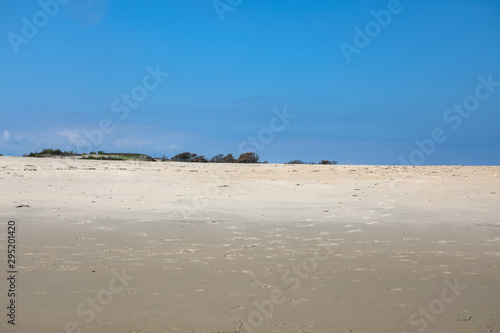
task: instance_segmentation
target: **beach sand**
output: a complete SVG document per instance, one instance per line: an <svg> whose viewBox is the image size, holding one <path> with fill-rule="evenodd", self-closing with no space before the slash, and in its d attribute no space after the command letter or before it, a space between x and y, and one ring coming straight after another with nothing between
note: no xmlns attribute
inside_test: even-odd
<svg viewBox="0 0 500 333"><path fill-rule="evenodd" d="M500 167L464 166L383 166L261 165L101 161L0 157L0 248L1 332L104 332L108 333L261 332L408 332L500 332ZM16 223L15 326L8 323L7 236L8 220Z"/></svg>

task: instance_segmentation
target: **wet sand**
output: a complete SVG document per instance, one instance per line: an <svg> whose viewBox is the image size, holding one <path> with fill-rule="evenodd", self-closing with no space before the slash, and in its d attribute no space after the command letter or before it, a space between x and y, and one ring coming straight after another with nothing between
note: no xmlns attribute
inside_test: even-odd
<svg viewBox="0 0 500 333"><path fill-rule="evenodd" d="M70 160L0 157L0 236L2 332L126 332L211 332L454 332L500 332L500 167L424 166L420 167L368 166L198 164ZM16 221L16 326L8 324L8 312L7 226L9 220Z"/></svg>

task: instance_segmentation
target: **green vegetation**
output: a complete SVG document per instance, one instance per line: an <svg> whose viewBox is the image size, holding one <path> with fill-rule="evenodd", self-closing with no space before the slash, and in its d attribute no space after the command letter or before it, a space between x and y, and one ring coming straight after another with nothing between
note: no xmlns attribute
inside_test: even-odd
<svg viewBox="0 0 500 333"><path fill-rule="evenodd" d="M171 161L186 162L191 162L199 157L198 156L198 155L193 153L186 152L178 154L171 158Z"/></svg>
<svg viewBox="0 0 500 333"><path fill-rule="evenodd" d="M259 156L254 152L248 152L240 155L240 157L235 161L238 163L258 163L259 159Z"/></svg>
<svg viewBox="0 0 500 333"><path fill-rule="evenodd" d="M284 164L305 164L303 161L299 160L293 160L291 161L290 161Z"/></svg>
<svg viewBox="0 0 500 333"><path fill-rule="evenodd" d="M206 163L204 162L221 163L258 163L259 159L258 155L253 152L249 152L241 154L239 158L235 159L231 153L225 156L222 154L215 155L215 156L208 160L202 155L198 155L194 153L185 152L176 155L170 159L171 161L184 162L199 162Z"/></svg>
<svg viewBox="0 0 500 333"><path fill-rule="evenodd" d="M46 149L48 148L44 149L40 152L31 153L27 155L26 154L23 156L28 157L46 157L57 156L61 157L66 156L79 156L79 154L77 154L72 151L62 151L59 149Z"/></svg>
<svg viewBox="0 0 500 333"><path fill-rule="evenodd" d="M136 161L154 161L156 160L149 156L144 154L124 153L105 153L101 151L97 153L99 154L91 154L84 156L82 156L82 159L99 160L116 160L125 161L129 160Z"/></svg>
<svg viewBox="0 0 500 333"><path fill-rule="evenodd" d="M224 154L220 154L213 156L209 161L209 162L214 163L235 163L236 161L232 154L227 154L225 157Z"/></svg>
<svg viewBox="0 0 500 333"><path fill-rule="evenodd" d="M337 161L333 161L323 160L317 164L323 165L336 165L337 163ZM310 164L315 164L317 163L306 163L301 160L293 160L286 163L284 164L307 164L312 165Z"/></svg>
<svg viewBox="0 0 500 333"><path fill-rule="evenodd" d="M242 153L237 159L230 153L226 155L220 154L214 156L208 159L203 155L187 152L180 153L169 159L164 154L162 158L153 158L150 156L144 154L132 153L105 153L104 151L100 151L80 154L75 153L72 151L63 151L60 149L50 149L46 148L39 152L24 154L25 157L69 157L93 160L142 161L158 161L165 162L169 161L178 162L205 163L252 163L254 164L259 163L266 164L268 161L259 162L259 156L254 152L250 152ZM323 160L318 164L327 165L337 165L336 161ZM307 164L301 160L293 160L291 161L284 164ZM315 163L306 163L309 164L317 164Z"/></svg>
<svg viewBox="0 0 500 333"><path fill-rule="evenodd" d="M220 154L213 156L209 161L209 162L214 163L223 163L224 161L224 154Z"/></svg>
<svg viewBox="0 0 500 333"><path fill-rule="evenodd" d="M105 153L104 151L92 152L89 154L78 154L71 151L63 151L60 149L49 149L45 148L40 152L32 152L28 154L22 155L25 157L37 157L41 158L48 157L71 157L84 159L101 160L123 160L146 161L156 161L149 156L144 154L124 153Z"/></svg>
<svg viewBox="0 0 500 333"><path fill-rule="evenodd" d="M231 153L223 157L222 162L225 163L235 163L236 161L236 160Z"/></svg>

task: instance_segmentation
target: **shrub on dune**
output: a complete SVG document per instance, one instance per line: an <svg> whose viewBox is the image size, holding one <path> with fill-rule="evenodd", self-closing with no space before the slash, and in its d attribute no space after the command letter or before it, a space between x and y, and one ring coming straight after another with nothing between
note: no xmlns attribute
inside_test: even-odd
<svg viewBox="0 0 500 333"><path fill-rule="evenodd" d="M248 152L246 153L242 153L236 162L239 163L258 163L259 159L259 156L254 152Z"/></svg>

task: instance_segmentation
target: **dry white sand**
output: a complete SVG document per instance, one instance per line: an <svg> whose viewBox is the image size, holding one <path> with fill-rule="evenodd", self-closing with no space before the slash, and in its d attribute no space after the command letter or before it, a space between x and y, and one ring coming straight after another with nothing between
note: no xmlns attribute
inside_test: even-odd
<svg viewBox="0 0 500 333"><path fill-rule="evenodd" d="M176 332L409 332L500 332L500 167L427 166L423 167L203 164L96 161L0 157L0 253L2 272L0 283L1 332L39 333L52 332ZM10 219L17 222L16 326L7 324L7 223Z"/></svg>

